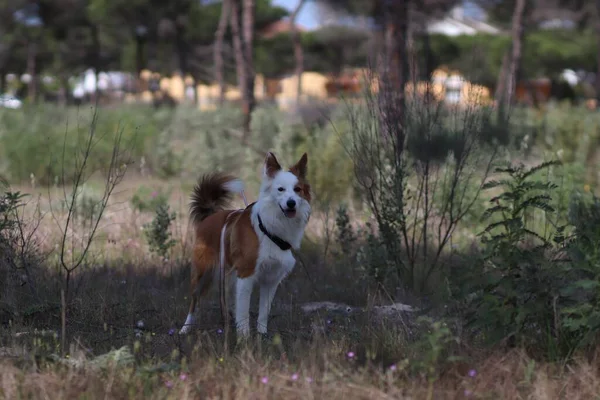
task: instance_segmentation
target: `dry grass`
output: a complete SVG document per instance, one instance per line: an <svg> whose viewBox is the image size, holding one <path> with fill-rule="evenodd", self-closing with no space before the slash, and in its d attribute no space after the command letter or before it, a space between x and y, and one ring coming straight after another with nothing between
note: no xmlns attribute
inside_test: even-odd
<svg viewBox="0 0 600 400"><path fill-rule="evenodd" d="M464 346L445 348L440 360L432 361L426 330L420 331L422 342L408 334L403 321L400 325L379 325L367 315L340 315L329 313L305 316L298 305L308 301L335 301L367 306L368 291L357 272L347 266L332 266L322 257L323 245L304 249L308 266L298 266L280 288L275 300L270 329L280 334L273 340L225 354L218 309L211 297L201 304L201 323L197 332L184 338L172 333L181 325L187 311L188 260L189 240L187 221L188 184L171 185L169 204L179 215L172 232L178 243L173 250L173 260L166 262L150 255L141 228L153 215L134 210L129 201L139 184L159 189L167 186L161 181L129 179L120 184L104 216L89 261L74 277L77 289L68 317L67 340L71 345L67 358L60 358L59 339L61 277L56 269L41 265L33 269L35 281L23 286L7 281L2 284L0 315L3 331L0 335L0 397L8 399L135 398L162 399L411 399L595 399L600 391L600 372L598 358L594 356L564 365L534 362L522 351L491 353ZM55 254L63 213L49 213L48 191L38 188L25 212L33 218L36 203L45 215L36 234L43 252ZM308 234L313 242L324 242L335 216L317 212L310 223L316 226ZM134 357L122 366L96 364L97 357L123 347L130 349ZM75 228L69 235L85 235L85 228ZM60 198L62 191L52 189L53 200ZM447 360L449 355L462 357L460 363ZM50 335L35 333L36 329L50 330ZM138 321L143 321L144 329L136 329ZM36 286L35 297L28 286ZM252 200L254 192L250 189L247 197Z"/></svg>
<svg viewBox="0 0 600 400"><path fill-rule="evenodd" d="M518 350L501 355L491 355L469 369L465 364L449 369L438 380L432 381L421 376L409 375L399 367L383 369L376 365L360 365L359 361L335 352L335 347L330 344L325 348L312 346L298 363L289 362L283 353L278 357L257 355L258 351L242 351L231 357L219 358L204 355L178 365L169 371L151 370L149 365L142 367L108 367L101 370L85 365L78 368L58 366L35 368L19 368L9 361L2 361L0 394L6 399L31 398L94 398L205 399L367 399L460 399L465 398L488 399L598 399L600 380L597 361L580 361L563 368L550 364L537 364Z"/></svg>

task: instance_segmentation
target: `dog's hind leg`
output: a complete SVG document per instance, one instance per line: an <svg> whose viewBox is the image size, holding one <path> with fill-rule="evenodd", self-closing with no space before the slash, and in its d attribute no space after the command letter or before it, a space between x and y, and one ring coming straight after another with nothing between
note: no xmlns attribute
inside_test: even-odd
<svg viewBox="0 0 600 400"><path fill-rule="evenodd" d="M196 321L195 313L198 300L200 297L207 293L211 286L213 280L214 270L214 259L213 253L208 247L202 246L197 246L194 251L194 259L192 265L190 298L191 297L190 305L187 317L185 322L179 333L182 334L187 334L195 323Z"/></svg>

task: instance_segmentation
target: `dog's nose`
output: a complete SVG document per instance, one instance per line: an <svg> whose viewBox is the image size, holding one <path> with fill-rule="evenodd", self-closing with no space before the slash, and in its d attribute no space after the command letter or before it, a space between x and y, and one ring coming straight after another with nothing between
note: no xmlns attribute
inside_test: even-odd
<svg viewBox="0 0 600 400"><path fill-rule="evenodd" d="M292 199L288 199L286 204L289 209L291 209L295 208L296 204L296 201Z"/></svg>

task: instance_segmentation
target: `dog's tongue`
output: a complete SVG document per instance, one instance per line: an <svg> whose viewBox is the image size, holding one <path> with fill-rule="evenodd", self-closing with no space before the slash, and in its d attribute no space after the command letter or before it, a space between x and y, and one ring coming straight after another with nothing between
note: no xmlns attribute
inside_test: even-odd
<svg viewBox="0 0 600 400"><path fill-rule="evenodd" d="M285 210L284 213L285 216L289 218L291 218L295 217L296 213L296 210Z"/></svg>

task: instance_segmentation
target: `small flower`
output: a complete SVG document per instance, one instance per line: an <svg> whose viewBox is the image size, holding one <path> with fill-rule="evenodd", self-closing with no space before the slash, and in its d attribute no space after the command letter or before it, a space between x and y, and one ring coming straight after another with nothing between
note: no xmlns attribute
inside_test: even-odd
<svg viewBox="0 0 600 400"><path fill-rule="evenodd" d="M157 191L153 191L151 194L152 199L153 198L156 198L158 194L158 193Z"/></svg>
<svg viewBox="0 0 600 400"><path fill-rule="evenodd" d="M295 373L291 376L291 378L293 381L297 381L299 376L297 375L299 374Z"/></svg>
<svg viewBox="0 0 600 400"><path fill-rule="evenodd" d="M138 328L143 328L144 326L144 322L141 320L139 320L136 325L137 325Z"/></svg>
<svg viewBox="0 0 600 400"><path fill-rule="evenodd" d="M169 336L173 336L175 334L175 330L174 328L170 328L168 332Z"/></svg>
<svg viewBox="0 0 600 400"><path fill-rule="evenodd" d="M224 360L224 359L225 358L221 357L217 360L222 363Z"/></svg>
<svg viewBox="0 0 600 400"><path fill-rule="evenodd" d="M314 380L310 377L306 377L305 379L307 383L312 383L313 381Z"/></svg>
<svg viewBox="0 0 600 400"><path fill-rule="evenodd" d="M355 353L351 351L347 353L347 357L351 359L352 358L354 358L355 354Z"/></svg>
<svg viewBox="0 0 600 400"><path fill-rule="evenodd" d="M585 184L584 187L584 191L588 193L590 192L591 188L589 184Z"/></svg>
<svg viewBox="0 0 600 400"><path fill-rule="evenodd" d="M327 322L328 325L332 324L332 320L328 319Z"/></svg>
<svg viewBox="0 0 600 400"><path fill-rule="evenodd" d="M392 364L389 368L390 371L396 371L397 369L397 368L396 364Z"/></svg>
<svg viewBox="0 0 600 400"><path fill-rule="evenodd" d="M165 383L165 386L168 388L172 388L173 386L173 382L169 380L168 379Z"/></svg>
<svg viewBox="0 0 600 400"><path fill-rule="evenodd" d="M465 390L464 391L464 396L466 397L470 397L472 395L472 391L471 391L467 389Z"/></svg>
<svg viewBox="0 0 600 400"><path fill-rule="evenodd" d="M217 328L217 334L219 334L219 335L223 333L223 330L219 328L218 330Z"/></svg>
<svg viewBox="0 0 600 400"><path fill-rule="evenodd" d="M261 381L263 384L267 384L269 380L268 381L268 377L263 377L261 380Z"/></svg>
<svg viewBox="0 0 600 400"><path fill-rule="evenodd" d="M469 378L470 377L475 377L477 375L477 371L474 369L472 369L468 371Z"/></svg>
<svg viewBox="0 0 600 400"><path fill-rule="evenodd" d="M187 380L188 376L188 375L184 373L180 375L180 380L183 381Z"/></svg>

